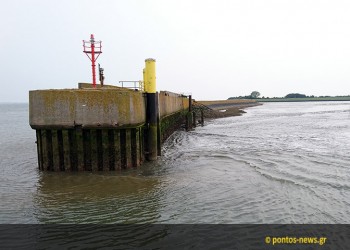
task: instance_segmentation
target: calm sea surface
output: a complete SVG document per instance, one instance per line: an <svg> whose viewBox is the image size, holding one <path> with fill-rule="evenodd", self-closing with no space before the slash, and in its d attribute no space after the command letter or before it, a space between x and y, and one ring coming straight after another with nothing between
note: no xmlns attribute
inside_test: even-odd
<svg viewBox="0 0 350 250"><path fill-rule="evenodd" d="M240 117L233 117L207 121L205 127L199 127L190 132L179 131L173 134L163 146L163 155L156 163L146 163L140 169L109 173L50 173L38 171L35 139L35 131L30 128L28 120L28 104L0 104L0 223L350 223L350 102L307 102L305 103L273 103L247 109L247 113Z"/></svg>

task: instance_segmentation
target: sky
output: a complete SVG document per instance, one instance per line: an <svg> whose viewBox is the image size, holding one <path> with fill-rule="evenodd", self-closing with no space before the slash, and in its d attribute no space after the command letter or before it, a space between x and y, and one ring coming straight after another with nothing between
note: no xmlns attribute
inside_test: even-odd
<svg viewBox="0 0 350 250"><path fill-rule="evenodd" d="M102 41L102 53L97 61L104 69L106 84L118 85L120 80L142 80L142 72L147 58L156 58L157 89L192 95L196 100L218 100L236 96L248 95L253 91L259 91L264 97L278 97L293 93L319 96L326 95L350 95L350 1L331 0L99 0L13 0L2 2L0 12L0 42L2 59L0 70L1 80L0 102L28 102L28 90L48 89L76 88L79 82L92 82L91 63L83 52L82 40L89 40L90 34L94 34L96 39Z"/></svg>

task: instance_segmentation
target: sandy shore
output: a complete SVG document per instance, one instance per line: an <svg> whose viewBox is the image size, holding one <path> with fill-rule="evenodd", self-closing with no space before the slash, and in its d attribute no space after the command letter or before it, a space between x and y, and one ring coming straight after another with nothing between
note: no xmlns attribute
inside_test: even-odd
<svg viewBox="0 0 350 250"><path fill-rule="evenodd" d="M198 110L203 109L204 114L204 118L218 118L234 116L238 116L244 113L245 113L244 108L253 107L253 106L262 105L262 104L252 100L219 100L215 101L196 101L194 105Z"/></svg>

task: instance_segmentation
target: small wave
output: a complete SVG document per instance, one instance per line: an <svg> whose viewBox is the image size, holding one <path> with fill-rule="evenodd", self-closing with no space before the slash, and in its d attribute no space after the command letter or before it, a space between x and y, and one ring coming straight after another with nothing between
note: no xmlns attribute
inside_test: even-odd
<svg viewBox="0 0 350 250"><path fill-rule="evenodd" d="M291 183L291 184L305 187L309 188L318 187L330 187L338 190L341 189L350 190L350 185L345 182L339 182L339 178L335 175L329 175L328 178L325 175L321 176L315 173L309 173L306 171L301 172L298 174L291 172L294 170L293 165L289 165L289 170L278 168L277 169L276 164L268 163L270 166L274 165L274 168L269 167L269 168L266 167L262 168L261 165L256 165L250 162L245 162L263 176L271 180L282 182ZM267 162L261 161L265 164ZM334 181L335 178L338 181Z"/></svg>

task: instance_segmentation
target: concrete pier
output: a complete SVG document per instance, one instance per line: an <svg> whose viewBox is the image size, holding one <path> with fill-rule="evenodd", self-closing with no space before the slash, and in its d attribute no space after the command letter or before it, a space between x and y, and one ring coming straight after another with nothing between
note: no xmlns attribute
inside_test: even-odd
<svg viewBox="0 0 350 250"><path fill-rule="evenodd" d="M79 84L84 89L44 90L29 91L29 114L30 126L36 130L38 159L39 169L46 171L110 171L135 167L139 167L147 157L148 152L145 145L146 137L149 133L149 120L147 116L147 100L144 92L105 86L101 88L91 89L85 84ZM154 94L158 106L156 120L152 119L152 123L156 122L157 141L163 142L172 132L183 124L187 116L189 105L189 99L181 95L165 91Z"/></svg>

